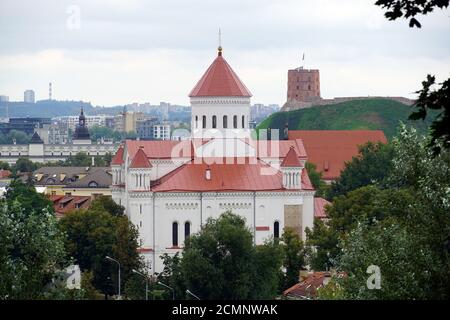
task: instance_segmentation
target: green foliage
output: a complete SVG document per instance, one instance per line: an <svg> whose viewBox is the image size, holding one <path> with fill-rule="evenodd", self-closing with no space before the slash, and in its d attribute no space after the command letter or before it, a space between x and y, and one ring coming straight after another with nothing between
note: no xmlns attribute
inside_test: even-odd
<svg viewBox="0 0 450 320"><path fill-rule="evenodd" d="M181 283L187 288L203 299L267 299L276 297L282 259L281 247L271 241L259 247L254 247L252 234L245 225L245 219L228 212L223 214L217 219L209 219L200 232L189 237L185 244L185 249L180 262L175 265Z"/></svg>
<svg viewBox="0 0 450 320"><path fill-rule="evenodd" d="M306 265L305 260L305 251L303 243L297 233L296 233L290 228L285 229L281 239L283 243L283 265L286 270L283 285L283 289L287 289L297 283L299 278L299 272L301 269L305 269Z"/></svg>
<svg viewBox="0 0 450 320"><path fill-rule="evenodd" d="M389 139L397 133L397 129L400 122L404 122L417 128L420 133L426 133L428 126L432 121L437 112L430 112L430 117L423 122L409 121L410 107L399 102L392 100L377 98L370 99L356 100L330 105L319 106L286 112L278 112L273 114L258 125L257 130L270 128L280 130L280 138L287 121L291 130L382 130Z"/></svg>
<svg viewBox="0 0 450 320"><path fill-rule="evenodd" d="M31 136L22 131L16 130L11 130L7 135L0 133L0 144L13 144L15 140L16 145L17 144L27 144L31 140Z"/></svg>
<svg viewBox="0 0 450 320"><path fill-rule="evenodd" d="M448 79L441 84L441 88L437 90L431 90L432 86L435 85L435 77L428 74L427 80L422 82L423 89L418 91L419 97L415 106L417 110L410 115L410 119L416 120L420 119L424 120L427 118L427 114L432 110L439 110L440 112L430 126L430 132L432 139L430 142L430 146L434 148L435 153L440 153L440 147L435 143L440 139L442 142L442 146L448 150L450 147L450 79Z"/></svg>
<svg viewBox="0 0 450 320"><path fill-rule="evenodd" d="M12 167L12 171L14 175L16 175L20 173L31 172L39 168L39 164L37 163L32 162L28 157L19 157L15 164Z"/></svg>
<svg viewBox="0 0 450 320"><path fill-rule="evenodd" d="M321 197L327 194L329 188L327 184L322 180L322 172L318 172L317 170L317 166L314 164L310 162L306 162L305 167L307 171L308 175L313 186L316 190L316 192L315 196L320 197Z"/></svg>
<svg viewBox="0 0 450 320"><path fill-rule="evenodd" d="M45 196L43 194L37 193L33 185L27 183L23 183L20 179L16 179L11 181L6 190L4 201L11 207L15 202L18 202L22 208L28 212L34 211L39 212L44 210L52 213L54 212L53 203Z"/></svg>
<svg viewBox="0 0 450 320"><path fill-rule="evenodd" d="M92 141L95 142L102 138L107 139L111 139L115 142L121 141L123 138L123 134L120 132L116 131L111 128L105 126L101 126L95 125L89 129L90 136Z"/></svg>
<svg viewBox="0 0 450 320"><path fill-rule="evenodd" d="M409 19L409 27L414 27L421 28L421 23L414 17L417 15L425 15L431 12L436 8L441 8L439 9L447 8L449 4L449 0L417 0L413 1L409 0L377 0L375 4L383 8L388 9L384 16L389 20L395 20L398 18L404 17L405 19Z"/></svg>
<svg viewBox="0 0 450 320"><path fill-rule="evenodd" d="M11 169L8 163L6 162L0 161L0 169L3 170L9 170Z"/></svg>
<svg viewBox="0 0 450 320"><path fill-rule="evenodd" d="M403 126L399 135L392 142L393 149L392 166L389 176L385 180L383 190L373 186L366 186L335 198L332 206L327 211L330 219L326 228L321 227L308 234L308 239L313 245L320 244L316 249L322 257L325 255L324 244L338 242L336 253L331 259L337 268L348 273L348 278L341 283L345 298L358 299L447 299L450 295L450 267L448 242L450 232L450 152L443 149L437 156L429 146L430 139L421 136L413 129L407 129ZM379 266L381 273L381 290L368 290L366 284L369 275L366 271L370 265Z"/></svg>
<svg viewBox="0 0 450 320"><path fill-rule="evenodd" d="M80 152L72 156L67 157L65 161L58 161L57 164L59 166L64 166L87 167L92 167L92 158L94 158L94 167L102 167L109 166L112 158L112 154L108 153L103 156L99 155L94 156L88 155L84 152Z"/></svg>
<svg viewBox="0 0 450 320"><path fill-rule="evenodd" d="M309 263L312 269L320 271L324 270L328 270L335 265L335 258L339 255L340 251L338 247L339 239L338 233L327 225L320 219L315 219L314 221L313 230L307 229L305 230L307 239L306 243Z"/></svg>
<svg viewBox="0 0 450 320"><path fill-rule="evenodd" d="M439 268L446 267L440 263L436 264L437 260L431 247L421 237L421 233L412 233L403 225L389 219L382 223L371 226L361 224L352 231L343 245L345 249L339 261L340 268L349 271L349 276L344 283L344 296L348 299L424 299L431 298L437 292L433 292L433 280L429 276L439 274ZM381 273L381 289L368 289L366 282L369 276L366 269L372 265L379 266Z"/></svg>
<svg viewBox="0 0 450 320"><path fill-rule="evenodd" d="M382 185L385 178L389 175L392 165L393 149L391 143L385 144L380 142L376 143L369 142L359 148L359 156L353 157L351 161L345 164L345 168L341 173L340 177L334 181L329 189L326 193L326 197L330 200L339 195L344 195L348 192L367 185Z"/></svg>
<svg viewBox="0 0 450 320"><path fill-rule="evenodd" d="M18 199L11 204L3 202L0 207L0 299L38 299L44 296L46 286L50 283L57 271L65 267L66 261L65 257L63 236L58 230L55 216L51 212L37 208L31 210L22 206Z"/></svg>
<svg viewBox="0 0 450 320"><path fill-rule="evenodd" d="M114 201L111 196L106 196L102 195L98 197L91 203L90 208L92 210L106 211L107 212L114 216L120 216L124 215L124 212L125 208Z"/></svg>
<svg viewBox="0 0 450 320"><path fill-rule="evenodd" d="M132 273L132 269L140 269L141 265L141 261L137 251L138 245L137 241L138 237L138 233L136 229L125 216L113 216L100 206L86 210L78 210L68 213L61 219L59 225L61 230L67 234L67 239L65 243L66 250L76 261L79 265L82 271L92 271L93 275L92 282L95 288L106 294L116 294L118 282L117 273L117 265L105 259L107 255L113 257L121 263L122 278L122 282L125 283Z"/></svg>

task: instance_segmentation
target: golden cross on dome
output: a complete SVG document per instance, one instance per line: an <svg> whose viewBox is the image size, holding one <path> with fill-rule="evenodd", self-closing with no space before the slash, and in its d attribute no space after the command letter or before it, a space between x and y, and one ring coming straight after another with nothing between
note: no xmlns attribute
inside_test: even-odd
<svg viewBox="0 0 450 320"><path fill-rule="evenodd" d="M222 54L221 38L221 30L219 26L219 34L218 32L219 40L218 55L221 56Z"/></svg>

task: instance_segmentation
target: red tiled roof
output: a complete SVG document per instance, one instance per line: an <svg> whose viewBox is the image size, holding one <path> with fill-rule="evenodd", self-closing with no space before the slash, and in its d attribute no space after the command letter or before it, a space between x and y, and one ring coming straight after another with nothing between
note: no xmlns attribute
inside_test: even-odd
<svg viewBox="0 0 450 320"><path fill-rule="evenodd" d="M325 281L328 276L331 280L332 272L314 272L309 275L300 282L289 288L283 292L283 296L289 296L298 298L309 299L317 297L317 289L326 285ZM347 275L343 272L337 273L337 277L344 277Z"/></svg>
<svg viewBox="0 0 450 320"><path fill-rule="evenodd" d="M143 148L139 148L134 157L130 165L130 168L151 168L152 166L147 157L147 156L144 151Z"/></svg>
<svg viewBox="0 0 450 320"><path fill-rule="evenodd" d="M0 172L0 178L2 179L10 177L11 173L11 172L12 171L8 170L1 169Z"/></svg>
<svg viewBox="0 0 450 320"><path fill-rule="evenodd" d="M293 146L291 146L290 149L284 159L281 164L281 167L300 167L302 166L298 158L298 156Z"/></svg>
<svg viewBox="0 0 450 320"><path fill-rule="evenodd" d="M153 184L152 190L156 192L180 192L191 191L195 192L210 191L281 191L285 190L282 184L281 172L258 160L250 161L247 157L245 163L240 163L239 158L232 162L228 158L219 163L214 163L208 160L198 161L195 160L178 168L160 179ZM303 170L302 179L302 189L307 190L314 190L309 180L306 170ZM210 168L210 180L206 179L206 170Z"/></svg>
<svg viewBox="0 0 450 320"><path fill-rule="evenodd" d="M49 198L53 203L54 209L57 216L60 217L72 210L77 209L85 209L89 207L91 202L91 196L72 196L54 195L50 195Z"/></svg>
<svg viewBox="0 0 450 320"><path fill-rule="evenodd" d="M326 219L327 217L326 211L325 210L325 206L327 205L331 205L331 202L330 202L323 198L317 197L315 197L314 200L314 217L317 218L322 219Z"/></svg>
<svg viewBox="0 0 450 320"><path fill-rule="evenodd" d="M120 165L124 163L123 158L124 150L122 145L120 145L118 150L114 156L111 161L111 165Z"/></svg>
<svg viewBox="0 0 450 320"><path fill-rule="evenodd" d="M289 140L302 139L304 145L308 156L308 160L317 166L317 170L323 173L322 178L328 180L333 180L339 177L341 172L344 168L346 162L351 161L353 157L358 155L358 146L370 142L379 142L386 143L387 140L382 130L291 130L289 133Z"/></svg>
<svg viewBox="0 0 450 320"><path fill-rule="evenodd" d="M126 140L126 147L128 155L132 160L141 146L143 147L143 150L149 159L170 159L172 156L172 152L174 151L176 157L186 157L191 158L193 154L192 143L188 140L178 141L164 140L140 141L132 140Z"/></svg>
<svg viewBox="0 0 450 320"><path fill-rule="evenodd" d="M258 157L263 158L267 157L270 158L282 158L286 157L292 146L295 150L295 151L299 158L306 160L307 154L305 148L301 139L295 139L290 140L260 140L251 142L245 141L257 148L258 152Z"/></svg>
<svg viewBox="0 0 450 320"><path fill-rule="evenodd" d="M209 96L228 96L251 97L251 93L246 87L219 52L219 54L189 94L190 97Z"/></svg>

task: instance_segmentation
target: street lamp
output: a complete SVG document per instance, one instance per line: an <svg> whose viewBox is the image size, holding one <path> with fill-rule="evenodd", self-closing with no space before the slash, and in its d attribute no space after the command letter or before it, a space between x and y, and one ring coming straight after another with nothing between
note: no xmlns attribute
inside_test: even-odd
<svg viewBox="0 0 450 320"><path fill-rule="evenodd" d="M158 280L158 284L167 288L172 291L172 300L176 300L175 299L174 289L171 287L159 281Z"/></svg>
<svg viewBox="0 0 450 320"><path fill-rule="evenodd" d="M145 284L146 282L145 295L147 301L148 299L148 276L147 276L140 272L134 269L133 268L132 272L137 274L145 278L146 280Z"/></svg>
<svg viewBox="0 0 450 320"><path fill-rule="evenodd" d="M118 264L118 299L121 300L121 266L118 260L115 259L110 257L111 256L106 256L105 259L109 260Z"/></svg>
<svg viewBox="0 0 450 320"><path fill-rule="evenodd" d="M198 300L202 300L201 299L190 291L188 290L186 290L186 293L192 296Z"/></svg>

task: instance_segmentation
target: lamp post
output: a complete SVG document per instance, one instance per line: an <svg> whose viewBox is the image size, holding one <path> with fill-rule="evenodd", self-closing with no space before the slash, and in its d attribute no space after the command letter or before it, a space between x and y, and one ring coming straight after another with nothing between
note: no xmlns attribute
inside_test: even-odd
<svg viewBox="0 0 450 320"><path fill-rule="evenodd" d="M163 283L158 281L158 284L167 288L172 291L172 300L176 300L175 299L174 289L171 287Z"/></svg>
<svg viewBox="0 0 450 320"><path fill-rule="evenodd" d="M133 268L132 272L137 274L145 278L146 281L145 282L146 286L145 291L145 299L148 300L148 276L147 276L140 272L134 269Z"/></svg>
<svg viewBox="0 0 450 320"><path fill-rule="evenodd" d="M118 264L118 300L121 300L121 266L118 260L115 259L110 257L111 256L106 256L105 259L109 260Z"/></svg>
<svg viewBox="0 0 450 320"><path fill-rule="evenodd" d="M186 290L186 293L192 296L198 300L202 300L201 299L190 291L188 290Z"/></svg>

